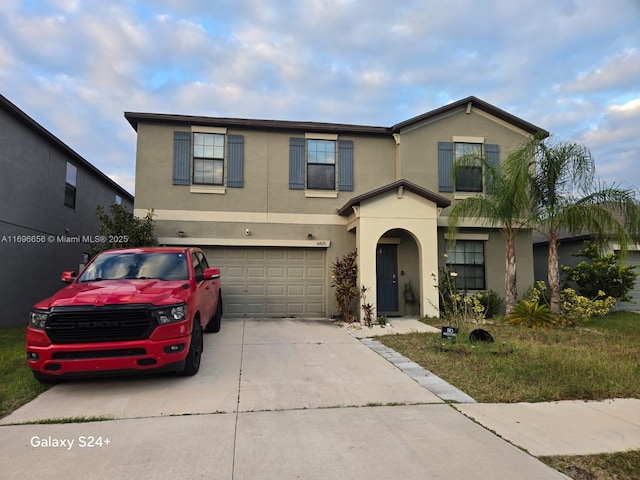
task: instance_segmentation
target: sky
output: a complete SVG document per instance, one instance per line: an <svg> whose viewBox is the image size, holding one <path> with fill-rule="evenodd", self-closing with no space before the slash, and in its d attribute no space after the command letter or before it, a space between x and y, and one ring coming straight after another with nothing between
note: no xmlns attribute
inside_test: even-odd
<svg viewBox="0 0 640 480"><path fill-rule="evenodd" d="M127 190L134 194L136 133L124 118L124 111L245 118L342 123L387 127L472 95L551 132L560 141L577 142L591 149L600 179L627 189L640 187L640 0L315 0L2 0L0 7L0 92L20 109Z"/></svg>

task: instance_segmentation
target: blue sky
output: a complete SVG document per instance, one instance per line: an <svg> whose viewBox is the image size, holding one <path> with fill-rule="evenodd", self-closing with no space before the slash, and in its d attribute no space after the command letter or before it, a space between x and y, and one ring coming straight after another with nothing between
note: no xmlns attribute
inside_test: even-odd
<svg viewBox="0 0 640 480"><path fill-rule="evenodd" d="M124 111L329 122L389 126L472 94L551 132L560 140L581 143L592 150L600 177L609 183L640 187L640 0L446 0L405 0L396 3L380 0L149 0L145 1L103 0L4 0L0 5L0 92L57 137L132 193L134 188L136 134L123 117Z"/></svg>

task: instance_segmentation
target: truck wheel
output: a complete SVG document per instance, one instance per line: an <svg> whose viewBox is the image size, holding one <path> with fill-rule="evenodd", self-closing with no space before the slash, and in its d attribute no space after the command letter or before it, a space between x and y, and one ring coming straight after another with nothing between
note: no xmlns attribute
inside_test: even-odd
<svg viewBox="0 0 640 480"><path fill-rule="evenodd" d="M210 320L206 327L206 332L211 333L216 333L220 331L222 314L223 312L222 299L223 298L219 297L217 306L214 315Z"/></svg>
<svg viewBox="0 0 640 480"><path fill-rule="evenodd" d="M203 347L203 334L199 319L194 319L191 340L188 353L185 362L185 367L179 374L183 376L194 376L198 371L200 366Z"/></svg>

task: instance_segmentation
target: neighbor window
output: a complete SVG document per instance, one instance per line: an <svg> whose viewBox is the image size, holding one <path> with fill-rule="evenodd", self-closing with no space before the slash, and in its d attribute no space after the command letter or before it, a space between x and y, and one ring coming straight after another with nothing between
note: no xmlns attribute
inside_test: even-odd
<svg viewBox="0 0 640 480"><path fill-rule="evenodd" d="M482 145L475 143L455 143L456 179L455 177L456 187L456 191L463 192L483 192L483 187L482 165L479 159L482 154Z"/></svg>
<svg viewBox="0 0 640 480"><path fill-rule="evenodd" d="M115 195L115 202L117 205L121 205L122 201L121 197L119 195Z"/></svg>
<svg viewBox="0 0 640 480"><path fill-rule="evenodd" d="M65 195L64 200L64 204L69 207L75 209L76 201L76 193L77 171L77 167L67 161L66 170Z"/></svg>
<svg viewBox="0 0 640 480"><path fill-rule="evenodd" d="M224 135L220 134L193 133L193 184L223 185L224 181Z"/></svg>
<svg viewBox="0 0 640 480"><path fill-rule="evenodd" d="M455 273L455 281L457 289L466 290L485 290L485 284L484 247L484 241L468 240L457 240L453 249L449 250L446 262L449 270Z"/></svg>
<svg viewBox="0 0 640 480"><path fill-rule="evenodd" d="M308 139L306 143L307 175L307 189L330 190L335 190L336 152L336 141L332 140L320 140Z"/></svg>

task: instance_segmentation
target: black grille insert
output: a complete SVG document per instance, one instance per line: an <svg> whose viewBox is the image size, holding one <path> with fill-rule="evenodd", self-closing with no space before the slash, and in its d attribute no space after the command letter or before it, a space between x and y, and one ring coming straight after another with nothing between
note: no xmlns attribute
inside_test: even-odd
<svg viewBox="0 0 640 480"><path fill-rule="evenodd" d="M52 360L63 360L86 359L113 358L121 357L138 356L146 355L146 350L142 348L132 348L128 349L117 349L103 350L81 351L76 352L72 351L68 352L57 352L52 355Z"/></svg>
<svg viewBox="0 0 640 480"><path fill-rule="evenodd" d="M107 306L93 308L79 307L61 307L52 309L47 320L45 328L52 341L57 344L74 343L86 343L120 341L147 339L157 324L149 309L145 307L131 308L131 306Z"/></svg>

